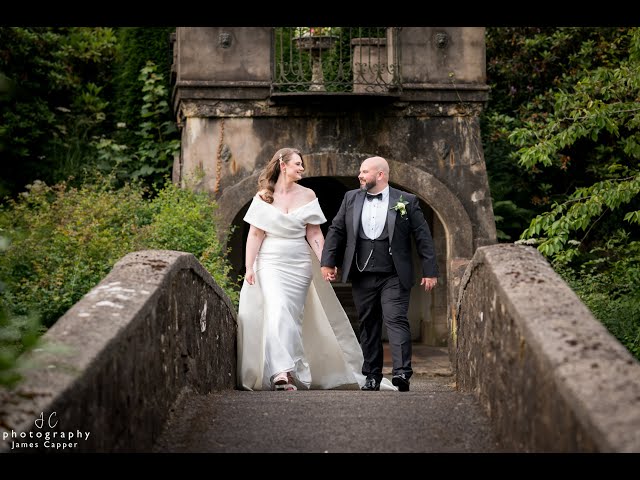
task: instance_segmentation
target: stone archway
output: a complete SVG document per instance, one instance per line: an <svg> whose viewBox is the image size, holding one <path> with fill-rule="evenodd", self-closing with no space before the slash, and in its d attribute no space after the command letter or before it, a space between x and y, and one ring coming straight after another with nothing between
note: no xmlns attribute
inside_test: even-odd
<svg viewBox="0 0 640 480"><path fill-rule="evenodd" d="M414 341L442 346L445 343L455 342L455 312L458 287L466 266L473 255L473 234L471 221L461 202L450 189L431 174L401 161L387 158L390 168L390 182L393 186L409 191L417 196L433 213L432 228L441 274L441 285L445 288L436 288L425 301L424 295L412 294L412 304L410 314L425 319L420 328L420 337ZM246 236L242 219L256 191L259 170L232 186L226 188L218 199L221 219L221 240L236 251L230 259L243 268L243 246ZM318 152L304 155L305 167L305 179L331 179L338 180L353 179L355 185L349 188L357 188L356 177L362 160L374 154L359 153ZM233 226L234 230L227 239L226 231ZM322 191L317 191L318 198L322 197ZM332 220L327 213L328 225Z"/></svg>

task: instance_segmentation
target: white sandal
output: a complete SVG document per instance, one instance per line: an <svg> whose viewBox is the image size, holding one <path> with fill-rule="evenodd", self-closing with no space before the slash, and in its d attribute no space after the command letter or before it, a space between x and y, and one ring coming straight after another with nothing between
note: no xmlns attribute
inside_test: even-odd
<svg viewBox="0 0 640 480"><path fill-rule="evenodd" d="M288 384L284 385L284 390L287 391L293 391L297 390L293 377L291 373L292 372L287 372L287 383Z"/></svg>
<svg viewBox="0 0 640 480"><path fill-rule="evenodd" d="M273 390L293 391L298 389L297 388L294 383L290 372L282 372L274 377L273 382Z"/></svg>
<svg viewBox="0 0 640 480"><path fill-rule="evenodd" d="M278 374L273 378L272 385L272 389L275 390L282 390L286 389L284 388L288 382L288 377L286 372L283 372Z"/></svg>

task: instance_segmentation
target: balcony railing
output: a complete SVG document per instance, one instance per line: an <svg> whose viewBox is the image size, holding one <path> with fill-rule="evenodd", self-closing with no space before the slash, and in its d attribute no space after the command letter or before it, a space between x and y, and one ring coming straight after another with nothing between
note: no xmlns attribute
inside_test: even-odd
<svg viewBox="0 0 640 480"><path fill-rule="evenodd" d="M295 93L299 94L340 93L389 95L400 92L401 84L395 27L276 27L274 31L273 45L274 55L272 93Z"/></svg>

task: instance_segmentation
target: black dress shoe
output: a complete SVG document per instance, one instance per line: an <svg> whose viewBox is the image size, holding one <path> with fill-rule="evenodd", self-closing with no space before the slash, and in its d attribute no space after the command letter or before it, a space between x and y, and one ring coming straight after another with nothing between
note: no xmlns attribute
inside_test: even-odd
<svg viewBox="0 0 640 480"><path fill-rule="evenodd" d="M361 390L366 391L376 391L380 390L380 381L376 379L376 377L372 375L368 375L366 378L365 384L361 387Z"/></svg>
<svg viewBox="0 0 640 480"><path fill-rule="evenodd" d="M407 374L397 374L399 375L394 375L392 378L392 384L397 387L399 391L409 391L409 387L410 383L409 378L405 375Z"/></svg>

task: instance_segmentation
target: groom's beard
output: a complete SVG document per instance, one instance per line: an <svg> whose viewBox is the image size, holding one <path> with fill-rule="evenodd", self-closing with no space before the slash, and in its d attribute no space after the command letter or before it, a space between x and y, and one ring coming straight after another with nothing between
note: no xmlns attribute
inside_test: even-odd
<svg viewBox="0 0 640 480"><path fill-rule="evenodd" d="M377 183L375 179L372 181L368 182L364 185L360 187L363 191L367 192L376 186Z"/></svg>

